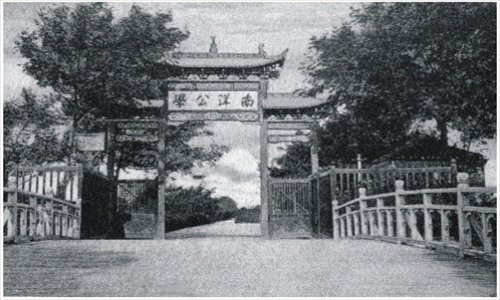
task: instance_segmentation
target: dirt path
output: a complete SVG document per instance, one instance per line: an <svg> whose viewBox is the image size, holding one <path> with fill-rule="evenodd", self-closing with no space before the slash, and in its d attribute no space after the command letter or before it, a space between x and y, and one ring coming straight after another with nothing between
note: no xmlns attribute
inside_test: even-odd
<svg viewBox="0 0 500 300"><path fill-rule="evenodd" d="M177 238L207 237L259 237L261 234L260 228L260 224L256 223L240 223L236 224L233 218L232 220L229 220L206 225L188 228L166 233L165 237L168 239Z"/></svg>
<svg viewBox="0 0 500 300"><path fill-rule="evenodd" d="M428 250L380 242L359 240L264 240L258 237L220 237L173 239L162 241L141 240L105 241L48 241L4 247L4 295L9 296L187 296L493 296L496 292L496 268L495 264L457 258ZM229 224L216 224L223 227Z"/></svg>

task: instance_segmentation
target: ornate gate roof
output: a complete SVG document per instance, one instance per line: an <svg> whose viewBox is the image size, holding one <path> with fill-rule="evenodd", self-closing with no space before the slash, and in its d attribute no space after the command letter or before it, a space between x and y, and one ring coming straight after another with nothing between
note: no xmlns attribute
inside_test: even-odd
<svg viewBox="0 0 500 300"><path fill-rule="evenodd" d="M215 37L212 37L212 43L208 52L183 52L167 53L164 57L159 60L159 64L168 66L171 74L176 77L185 78L191 75L196 75L201 79L206 79L211 75L216 75L221 79L225 79L229 76L234 75L244 79L251 75L267 78L278 78L280 74L280 70L284 63L288 49L277 55L269 55L265 52L263 43L259 45L257 53L219 53L215 41Z"/></svg>
<svg viewBox="0 0 500 300"><path fill-rule="evenodd" d="M195 69L200 68L234 68L238 69L253 68L262 68L271 66L276 64L282 66L285 60L288 50L284 50L281 54L275 56L271 56L255 53L219 53L213 54L209 53L189 52L178 52L166 55L161 61L171 66L183 68L190 68Z"/></svg>

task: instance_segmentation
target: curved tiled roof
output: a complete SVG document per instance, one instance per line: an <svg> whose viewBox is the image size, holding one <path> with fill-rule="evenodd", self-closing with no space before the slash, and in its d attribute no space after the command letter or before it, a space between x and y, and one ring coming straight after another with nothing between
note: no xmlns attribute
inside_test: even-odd
<svg viewBox="0 0 500 300"><path fill-rule="evenodd" d="M262 67L276 64L283 65L288 49L279 55L273 56L269 56L264 54L246 53L203 53L181 52L166 55L160 62L175 66L185 68L215 68L219 69L224 68L251 68Z"/></svg>

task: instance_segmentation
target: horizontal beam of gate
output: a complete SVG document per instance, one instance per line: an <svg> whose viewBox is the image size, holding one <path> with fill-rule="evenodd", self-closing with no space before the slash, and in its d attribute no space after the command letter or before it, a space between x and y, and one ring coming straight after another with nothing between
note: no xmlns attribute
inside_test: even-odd
<svg viewBox="0 0 500 300"><path fill-rule="evenodd" d="M268 129L271 130L302 130L311 129L313 123L309 122L269 122L268 125Z"/></svg>
<svg viewBox="0 0 500 300"><path fill-rule="evenodd" d="M305 142L309 141L309 138L307 136L301 135L271 135L269 136L268 137L268 142L270 143L274 143L293 142Z"/></svg>

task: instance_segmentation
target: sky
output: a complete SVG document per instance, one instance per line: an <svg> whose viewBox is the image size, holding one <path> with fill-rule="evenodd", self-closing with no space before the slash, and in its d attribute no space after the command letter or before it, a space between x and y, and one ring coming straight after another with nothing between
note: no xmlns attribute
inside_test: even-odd
<svg viewBox="0 0 500 300"><path fill-rule="evenodd" d="M150 13L173 11L173 25L190 31L190 38L182 43L179 50L193 52L208 52L211 40L209 36L215 36L219 52L235 52L256 53L259 44L264 43L267 54L278 54L288 48L289 52L279 79L270 81L269 92L291 92L304 86L305 78L299 69L307 53L310 38L329 32L335 27L348 20L350 7L358 4L344 2L340 3L258 3L254 2L224 3L172 3L136 3ZM194 170L195 173L206 175L203 181L195 180L190 176L173 175L169 182L184 186L195 186L201 184L214 190L216 196L228 196L234 199L240 207L260 204L259 153L259 130L256 124L246 124L235 122L217 122L209 125L215 135L207 139L192 141L193 145L207 145L211 143L222 143L231 147L230 151L224 155L214 167L207 167ZM36 3L4 3L4 61L3 65L4 79L4 99L8 100L18 96L22 87L30 87L39 91L34 81L23 73L19 64L24 62L14 48L14 42L22 30L33 30L37 11L44 6L59 4ZM133 3L107 3L112 7L116 18L126 15ZM495 145L497 141L492 141L484 153L491 158L496 157ZM489 163L490 182L496 180L496 160ZM277 148L270 148L270 160L281 153ZM124 174L124 179L138 176L135 172Z"/></svg>

